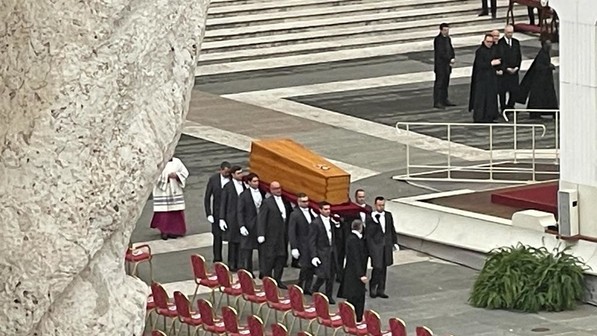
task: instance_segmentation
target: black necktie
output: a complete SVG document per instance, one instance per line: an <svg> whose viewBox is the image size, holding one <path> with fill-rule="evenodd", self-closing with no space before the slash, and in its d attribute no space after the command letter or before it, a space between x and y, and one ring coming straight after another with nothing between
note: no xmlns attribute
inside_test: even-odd
<svg viewBox="0 0 597 336"><path fill-rule="evenodd" d="M375 217L378 223L380 223L380 220L381 214L376 214Z"/></svg>

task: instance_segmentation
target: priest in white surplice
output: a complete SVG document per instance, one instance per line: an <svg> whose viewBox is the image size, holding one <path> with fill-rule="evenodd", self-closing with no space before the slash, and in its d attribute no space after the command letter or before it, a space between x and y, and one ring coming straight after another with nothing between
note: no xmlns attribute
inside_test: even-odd
<svg viewBox="0 0 597 336"><path fill-rule="evenodd" d="M174 238L184 236L186 232L185 215L184 217L185 204L183 192L189 172L180 159L172 157L163 170L153 190L153 203L154 213L150 227L158 229L160 231L162 239Z"/></svg>

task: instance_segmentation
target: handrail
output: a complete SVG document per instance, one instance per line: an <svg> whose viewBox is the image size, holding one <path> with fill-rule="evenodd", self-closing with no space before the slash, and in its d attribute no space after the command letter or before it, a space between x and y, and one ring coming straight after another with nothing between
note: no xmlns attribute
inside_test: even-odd
<svg viewBox="0 0 597 336"><path fill-rule="evenodd" d="M514 136L514 162L517 162L516 152L517 148L517 129L518 113L522 112L529 113L553 113L554 115L555 132L554 136L555 140L555 162L558 163L559 161L559 117L560 109L505 109L502 113L503 118L509 123L509 120L507 116L508 112L513 114Z"/></svg>
<svg viewBox="0 0 597 336"><path fill-rule="evenodd" d="M489 172L489 180L494 182L493 175L494 170L497 172L504 170L498 167L494 167L493 129L499 127L512 127L514 130L514 157L516 163L517 137L517 127L530 128L532 133L531 137L532 139L532 167L523 169L517 168L512 169L516 171L530 171L532 174L532 180L536 181L536 143L535 139L536 135L536 129L541 129L541 133L540 137L544 137L547 130L546 126L542 124L526 124L486 123L445 123L423 122L397 122L395 128L399 131L405 130L411 133L411 126L445 126L447 131L447 166L441 168L447 168L447 178L452 179L451 173L454 168L461 170L463 167L453 167L451 163L452 149L452 128L460 126L467 127L488 127L489 133L489 164L488 168ZM410 145L406 144L406 176L411 177L410 168L440 168L439 166L432 166L410 165ZM545 109L539 112L546 112Z"/></svg>

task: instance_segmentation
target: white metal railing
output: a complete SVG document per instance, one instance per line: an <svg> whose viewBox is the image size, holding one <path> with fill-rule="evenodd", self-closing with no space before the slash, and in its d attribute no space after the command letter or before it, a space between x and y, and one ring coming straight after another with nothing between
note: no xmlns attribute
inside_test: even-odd
<svg viewBox="0 0 597 336"><path fill-rule="evenodd" d="M399 179L422 180L444 180L470 182L486 181L504 183L520 183L520 180L514 180L494 179L494 173L526 173L531 175L531 180L536 181L537 174L558 174L558 171L536 171L537 159L536 136L537 130L541 131L540 138L546 134L546 126L542 124L530 124L482 123L442 123L420 122L399 122L395 124L398 131L403 131L412 132L412 127L417 126L442 126L446 127L447 143L445 148L447 161L447 165L415 165L411 164L410 150L410 145L406 144L406 175L395 177ZM487 152L489 159L487 163L481 164L462 166L456 166L452 164L452 141L453 129L457 127L464 128L487 127L488 131L489 145L489 149ZM495 166L512 162L510 161L504 161L503 157L498 158L502 161L496 161L497 157L494 157L494 137L493 132L495 128L513 128L514 134L514 150L513 158L516 158L516 152L520 150L518 147L518 129L526 129L531 131L531 144L530 167L503 167ZM465 172L483 172L488 173L489 178L485 179L452 178L452 171ZM437 173L442 172L447 173L447 178L429 177L429 174ZM429 169L427 171L412 173L411 169ZM547 112L543 110L539 112Z"/></svg>
<svg viewBox="0 0 597 336"><path fill-rule="evenodd" d="M559 163L559 125L559 116L560 110L556 110L550 109L551 110L531 109L505 109L502 114L504 119L508 122L509 120L507 114L511 112L513 116L514 134L514 162L517 163L517 132L518 118L518 114L522 112L527 113L554 113L554 125L555 129L554 134L555 141L554 154L556 163Z"/></svg>

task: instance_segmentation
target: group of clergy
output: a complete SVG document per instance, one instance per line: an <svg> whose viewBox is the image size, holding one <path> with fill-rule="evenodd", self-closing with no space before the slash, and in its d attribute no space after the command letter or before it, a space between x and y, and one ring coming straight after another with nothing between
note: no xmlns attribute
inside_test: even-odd
<svg viewBox="0 0 597 336"><path fill-rule="evenodd" d="M379 195L372 206L365 203L365 190L356 190L354 202L362 208L353 214L342 217L332 213L330 203L323 201L314 209L310 208L309 196L304 193L296 193L296 204L291 204L282 194L282 186L276 181L270 183L268 194L261 189L259 177L255 173L243 174L241 166L232 166L227 162L222 162L219 172L210 177L206 188L204 203L207 219L212 225L214 262L222 260L222 240L228 241L228 256L227 263L232 272L240 268L253 272L253 251L258 250L259 277L269 276L275 279L281 289L287 287L282 281L282 275L290 254L293 260L293 266L300 268L298 284L306 294L318 292L322 286L331 304L334 304L333 288L336 280L341 283L337 296L345 298L354 305L359 322L363 314L367 282L370 297L388 298L386 290L387 267L393 264L393 251L399 248L392 214L385 210L385 199ZM373 269L370 280L367 276L367 264L370 259Z"/></svg>
<svg viewBox="0 0 597 336"><path fill-rule="evenodd" d="M553 78L553 72L555 68L550 59L551 44L549 40L543 41L541 49L521 82L519 82L519 75L522 59L522 55L519 41L513 37L514 27L509 25L504 28L504 36L500 38L500 33L496 30L485 35L482 43L476 51L471 81L471 88L469 102L469 111L473 111L473 121L480 123L492 123L497 121L501 111L514 108L516 102L523 104L527 102L527 109L548 110L558 109L558 103ZM540 118L544 115L554 115L549 112L531 112L530 118Z"/></svg>

